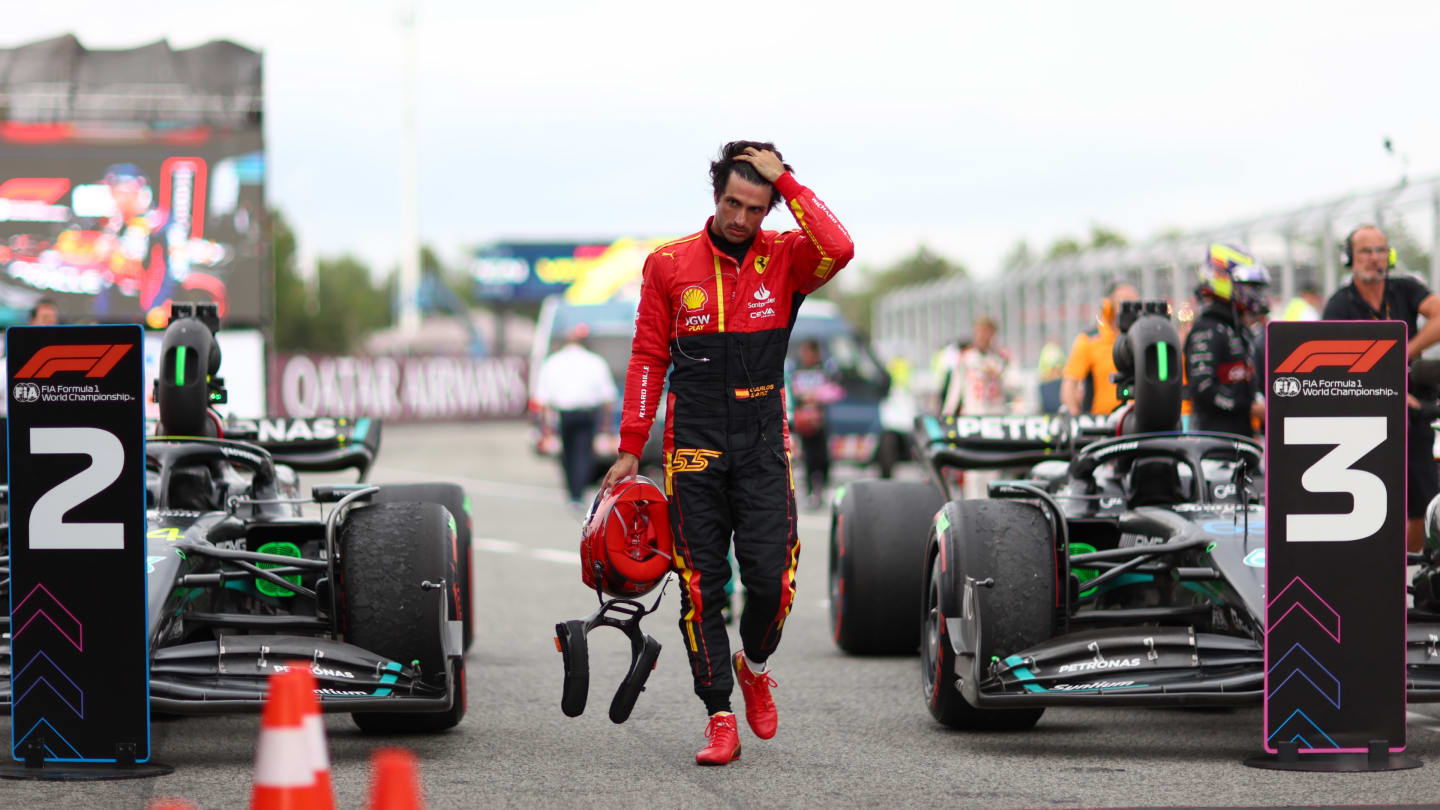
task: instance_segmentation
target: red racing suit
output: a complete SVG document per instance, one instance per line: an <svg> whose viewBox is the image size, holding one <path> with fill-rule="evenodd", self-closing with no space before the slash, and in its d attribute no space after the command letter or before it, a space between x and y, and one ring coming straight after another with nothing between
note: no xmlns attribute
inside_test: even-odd
<svg viewBox="0 0 1440 810"><path fill-rule="evenodd" d="M664 436L665 484L676 551L674 566L682 582L680 625L698 694L711 707L727 706L733 684L728 636L721 611L731 573L728 557L732 534L746 599L739 630L748 659L763 663L775 649L794 598L799 548L784 391L784 365L791 330L803 297L824 284L853 257L853 245L846 230L824 204L787 172L775 182L799 228L783 232L759 230L742 262L738 263L712 244L709 220L702 231L657 247L647 258L625 389L620 450L640 455L670 370Z"/></svg>

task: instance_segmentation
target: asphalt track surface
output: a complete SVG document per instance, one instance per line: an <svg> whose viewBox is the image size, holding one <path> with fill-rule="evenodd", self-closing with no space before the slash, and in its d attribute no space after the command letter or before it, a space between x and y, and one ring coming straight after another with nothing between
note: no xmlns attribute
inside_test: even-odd
<svg viewBox="0 0 1440 810"><path fill-rule="evenodd" d="M1409 751L1428 763L1418 770L1372 774L1285 773L1246 768L1241 761L1259 752L1259 710L1049 709L1034 731L978 735L951 731L932 722L921 701L917 658L846 658L829 640L825 589L828 513L803 513L799 597L774 663L781 728L774 740L759 741L742 725L743 758L724 768L697 768L692 762L707 718L691 687L677 627L678 601L672 587L644 628L666 645L629 722L616 726L607 719L608 704L629 663L628 642L613 629L591 635L591 699L585 715L571 720L560 712L562 666L552 640L555 621L586 616L597 603L578 578L577 517L566 508L554 464L530 455L519 424L387 427L376 482L452 479L470 492L475 514L476 645L468 660L469 713L457 730L433 736L385 737L362 735L345 715L326 716L338 807L363 807L371 751L384 745L403 745L418 753L429 808L674 806L681 807L867 806L914 807L1234 806L1429 804L1440 802L1440 711L1424 708L1411 714ZM0 808L141 808L153 797L177 795L206 808L248 808L258 717L241 715L163 720L153 726L155 760L175 766L173 775L143 780L67 784L0 781Z"/></svg>

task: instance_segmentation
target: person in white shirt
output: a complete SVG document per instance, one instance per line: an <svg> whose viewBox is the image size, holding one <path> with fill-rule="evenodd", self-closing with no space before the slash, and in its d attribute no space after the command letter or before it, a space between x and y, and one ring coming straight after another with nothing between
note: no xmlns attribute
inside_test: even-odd
<svg viewBox="0 0 1440 810"><path fill-rule="evenodd" d="M990 415L1006 413L1014 386L1009 355L992 344L997 330L995 322L987 316L982 316L975 322L973 344L952 355L946 389L943 393L942 415Z"/></svg>
<svg viewBox="0 0 1440 810"><path fill-rule="evenodd" d="M942 415L994 415L1008 413L1010 400L1017 389L1008 353L994 345L997 326L993 319L983 315L974 324L973 344L954 355L942 406ZM986 497L989 483L1001 478L1000 471L969 470L963 474L962 497L973 499Z"/></svg>
<svg viewBox="0 0 1440 810"><path fill-rule="evenodd" d="M594 440L600 425L607 424L609 412L618 395L612 374L604 359L586 348L584 342L589 330L582 324L567 334L565 346L551 355L540 368L535 397L539 404L556 415L561 442L560 460L571 506L583 510L583 491L594 471Z"/></svg>

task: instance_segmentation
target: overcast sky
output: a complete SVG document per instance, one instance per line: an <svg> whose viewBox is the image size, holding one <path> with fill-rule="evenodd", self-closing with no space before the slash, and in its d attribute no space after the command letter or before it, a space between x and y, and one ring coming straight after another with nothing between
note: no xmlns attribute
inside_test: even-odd
<svg viewBox="0 0 1440 810"><path fill-rule="evenodd" d="M1380 146L1386 134L1409 156L1411 178L1440 171L1440 46L1440 2L1297 3L1038 2L732 3L416 0L422 238L447 255L496 239L680 235L697 230L712 210L705 168L719 143L736 138L771 139L849 228L862 264L883 265L924 243L986 275L1019 237L1039 247L1098 222L1138 239L1163 228L1205 226L1398 180L1401 165ZM406 4L397 0L251 0L247 3L153 0L138 8L79 0L62 4L8 4L0 44L13 45L73 31L89 47L132 47L164 37L180 48L223 37L265 51L268 198L291 219L308 251L323 255L352 252L386 267L400 255L401 17ZM791 226L783 209L766 220L771 229Z"/></svg>

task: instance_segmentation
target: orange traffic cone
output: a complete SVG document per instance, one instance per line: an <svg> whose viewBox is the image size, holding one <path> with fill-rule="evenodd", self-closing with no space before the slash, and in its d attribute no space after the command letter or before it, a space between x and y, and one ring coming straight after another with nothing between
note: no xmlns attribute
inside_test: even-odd
<svg viewBox="0 0 1440 810"><path fill-rule="evenodd" d="M400 748L383 748L375 751L372 757L372 771L369 797L368 810L424 810L424 803L420 791L416 759L410 751Z"/></svg>
<svg viewBox="0 0 1440 810"><path fill-rule="evenodd" d="M313 703L315 683L310 672L301 664L273 675L263 712L257 750L251 810L323 810L317 794L311 743L305 727L306 708Z"/></svg>
<svg viewBox="0 0 1440 810"><path fill-rule="evenodd" d="M335 804L330 769L330 762L324 724L319 705L319 700L315 693L316 683L309 669L300 669L307 684L304 693L305 711L303 725L309 751L309 758L313 771L315 782L314 792L315 798L313 806L316 810L335 810Z"/></svg>

